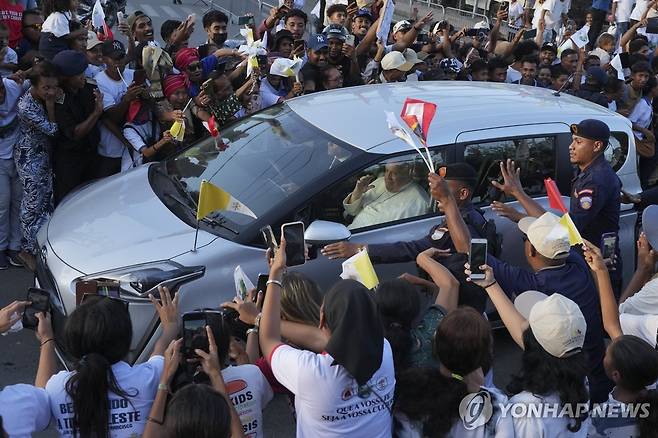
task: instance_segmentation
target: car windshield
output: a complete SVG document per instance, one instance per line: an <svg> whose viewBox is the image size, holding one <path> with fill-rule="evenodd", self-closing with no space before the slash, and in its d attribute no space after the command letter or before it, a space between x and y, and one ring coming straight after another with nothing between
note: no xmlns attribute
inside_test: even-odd
<svg viewBox="0 0 658 438"><path fill-rule="evenodd" d="M303 187L308 187L331 170L343 165L357 155L360 150L342 143L304 120L285 105L278 105L236 122L221 130L219 137L205 139L167 161L166 166L168 175L181 182L180 186L189 193L191 199L198 204L200 187L203 180L207 180L231 196L227 206L207 216L212 219L222 218L237 231L248 226L255 220L281 205Z"/></svg>

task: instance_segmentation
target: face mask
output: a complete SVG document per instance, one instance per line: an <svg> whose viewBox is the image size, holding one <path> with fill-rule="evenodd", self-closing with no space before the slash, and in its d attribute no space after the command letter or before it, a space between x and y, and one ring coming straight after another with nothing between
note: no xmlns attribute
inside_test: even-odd
<svg viewBox="0 0 658 438"><path fill-rule="evenodd" d="M227 33L222 33L218 34L213 34L213 41L216 45L221 46L226 42L227 38Z"/></svg>

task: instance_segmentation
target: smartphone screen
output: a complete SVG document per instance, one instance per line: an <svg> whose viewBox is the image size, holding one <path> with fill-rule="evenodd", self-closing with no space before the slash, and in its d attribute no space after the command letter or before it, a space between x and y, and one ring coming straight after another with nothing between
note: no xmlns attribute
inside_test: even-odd
<svg viewBox="0 0 658 438"><path fill-rule="evenodd" d="M478 32L478 29L469 29L465 32L465 36L477 36Z"/></svg>
<svg viewBox="0 0 658 438"><path fill-rule="evenodd" d="M286 242L286 250L287 266L295 266L305 264L305 251L304 230L304 226L302 222L292 222L294 223L282 224L282 235Z"/></svg>
<svg viewBox="0 0 658 438"><path fill-rule="evenodd" d="M38 326L38 320L35 315L40 312L46 312L50 310L50 296L48 292L44 290L36 288L29 288L28 291L26 300L32 303L26 307L22 319L23 328L34 329Z"/></svg>
<svg viewBox="0 0 658 438"><path fill-rule="evenodd" d="M193 358L198 356L194 352L195 349L200 349L206 351L210 350L206 330L206 315L202 312L190 312L183 314L183 353L186 358Z"/></svg>
<svg viewBox="0 0 658 438"><path fill-rule="evenodd" d="M133 80L133 82L138 85L142 85L145 83L146 79L146 73L144 69L138 69L134 71Z"/></svg>
<svg viewBox="0 0 658 438"><path fill-rule="evenodd" d="M487 239L472 239L470 247L469 263L471 272L470 279L485 279L485 274L479 267L486 264L487 244Z"/></svg>
<svg viewBox="0 0 658 438"><path fill-rule="evenodd" d="M600 248L603 259L608 267L614 270L616 249L617 249L617 237L616 233L606 233L602 235Z"/></svg>
<svg viewBox="0 0 658 438"><path fill-rule="evenodd" d="M270 249L270 256L273 257L278 246L271 227L272 226L268 225L260 229L263 236L266 246Z"/></svg>
<svg viewBox="0 0 658 438"><path fill-rule="evenodd" d="M257 291L262 293L264 298L266 292L267 286L267 281L269 280L269 276L268 274L260 273L258 277L256 289ZM254 302L258 301L257 300L257 293L254 297Z"/></svg>
<svg viewBox="0 0 658 438"><path fill-rule="evenodd" d="M293 50L297 51L306 49L305 48L305 41L302 39L298 39L293 42ZM298 49L301 47L303 49Z"/></svg>
<svg viewBox="0 0 658 438"><path fill-rule="evenodd" d="M254 23L254 18L253 16L245 15L247 16L242 16L238 17L238 25L242 26L247 25L253 25Z"/></svg>

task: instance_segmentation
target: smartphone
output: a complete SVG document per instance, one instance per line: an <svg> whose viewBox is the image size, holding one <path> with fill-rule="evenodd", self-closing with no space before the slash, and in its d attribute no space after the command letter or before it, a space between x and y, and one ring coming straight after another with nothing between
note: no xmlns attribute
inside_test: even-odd
<svg viewBox="0 0 658 438"><path fill-rule="evenodd" d="M198 357L194 350L199 349L206 351L209 351L209 344L206 329L207 321L205 312L200 311L193 311L182 314L183 326L183 345L182 349L183 355L186 359L194 358Z"/></svg>
<svg viewBox="0 0 658 438"><path fill-rule="evenodd" d="M606 264L610 270L615 270L615 257L617 248L618 240L617 233L606 233L602 235L600 248L603 260Z"/></svg>
<svg viewBox="0 0 658 438"><path fill-rule="evenodd" d="M346 36L346 38L345 43L349 45L350 46L354 47L355 43L355 36L351 34L350 34Z"/></svg>
<svg viewBox="0 0 658 438"><path fill-rule="evenodd" d="M645 32L649 34L657 34L658 32L658 17L654 17L652 18L648 18L647 21L647 25L645 29Z"/></svg>
<svg viewBox="0 0 658 438"><path fill-rule="evenodd" d="M238 25L242 26L247 25L253 25L255 24L254 17L250 15L244 15L246 16L242 16L238 17Z"/></svg>
<svg viewBox="0 0 658 438"><path fill-rule="evenodd" d="M133 80L134 84L139 85L144 85L146 81L146 73L144 69L137 69L135 70L134 71Z"/></svg>
<svg viewBox="0 0 658 438"><path fill-rule="evenodd" d="M267 286L267 282L269 279L269 274L261 273L258 276L257 284L256 289L257 293L261 292L264 298L264 296L266 292ZM256 302L257 298L257 294L254 297L254 302Z"/></svg>
<svg viewBox="0 0 658 438"><path fill-rule="evenodd" d="M499 10L507 10L509 5L509 3L505 1L499 4Z"/></svg>
<svg viewBox="0 0 658 438"><path fill-rule="evenodd" d="M271 250L270 254L272 258L278 248L278 244L273 234L272 227L268 225L260 229L261 234L262 234L267 247Z"/></svg>
<svg viewBox="0 0 658 438"><path fill-rule="evenodd" d="M279 7L278 11L278 15L281 17L285 16L286 15L290 12L290 8L284 5L283 5Z"/></svg>
<svg viewBox="0 0 658 438"><path fill-rule="evenodd" d="M480 268L480 266L485 265L487 261L486 257L487 253L487 239L471 239L470 245L469 262L471 272L470 279L475 280L482 280L485 278L485 274Z"/></svg>
<svg viewBox="0 0 658 438"><path fill-rule="evenodd" d="M203 83L201 87L205 94L207 96L212 99L216 98L215 97L214 79L210 78L204 82Z"/></svg>
<svg viewBox="0 0 658 438"><path fill-rule="evenodd" d="M117 14L117 19L119 24L127 24L127 19L125 15L122 11L118 11Z"/></svg>
<svg viewBox="0 0 658 438"><path fill-rule="evenodd" d="M42 289L36 288L29 288L28 291L26 300L32 302L24 310L22 318L22 324L24 328L31 329L36 329L38 325L38 320L35 315L40 312L48 312L50 309L50 296L48 292Z"/></svg>
<svg viewBox="0 0 658 438"><path fill-rule="evenodd" d="M298 40L294 40L293 45L293 51L297 51L302 50L302 51L306 49L306 44L305 40L301 39L296 39ZM301 47L303 49L298 49Z"/></svg>
<svg viewBox="0 0 658 438"><path fill-rule="evenodd" d="M526 30L523 34L522 38L525 40L531 39L535 39L537 36L537 29L532 29L530 30Z"/></svg>
<svg viewBox="0 0 658 438"><path fill-rule="evenodd" d="M305 255L304 224L301 222L294 222L290 223L282 224L281 231L282 235L286 242L286 255L287 261L286 265L289 267L294 266L303 265L306 259Z"/></svg>

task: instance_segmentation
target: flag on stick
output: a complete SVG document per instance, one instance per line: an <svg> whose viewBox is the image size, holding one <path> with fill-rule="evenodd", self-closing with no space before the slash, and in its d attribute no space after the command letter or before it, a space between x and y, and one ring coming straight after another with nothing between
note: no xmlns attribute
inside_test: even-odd
<svg viewBox="0 0 658 438"><path fill-rule="evenodd" d="M169 131L173 138L177 141L181 142L184 140L185 132L185 122L176 120L177 121L174 121Z"/></svg>
<svg viewBox="0 0 658 438"><path fill-rule="evenodd" d="M366 249L359 251L359 252L342 263L342 269L341 278L346 279L352 279L360 282L368 289L375 289L379 283L379 280L369 257Z"/></svg>
<svg viewBox="0 0 658 438"><path fill-rule="evenodd" d="M568 231L570 244L572 246L584 243L582 238L578 230L570 216L568 211L562 200L561 195L554 180L547 178L544 180L550 207L564 213L559 221Z"/></svg>
<svg viewBox="0 0 658 438"><path fill-rule="evenodd" d="M393 134L401 139L414 148L420 155L430 172L434 172L434 168L428 151L427 158L416 143L416 137L410 130L406 123L400 123L395 114L391 112L385 112L389 129L390 129Z"/></svg>
<svg viewBox="0 0 658 438"><path fill-rule="evenodd" d="M213 211L231 211L249 216L254 218L258 218L249 208L235 198L229 193L211 183L204 179L201 184L196 219L201 220Z"/></svg>

